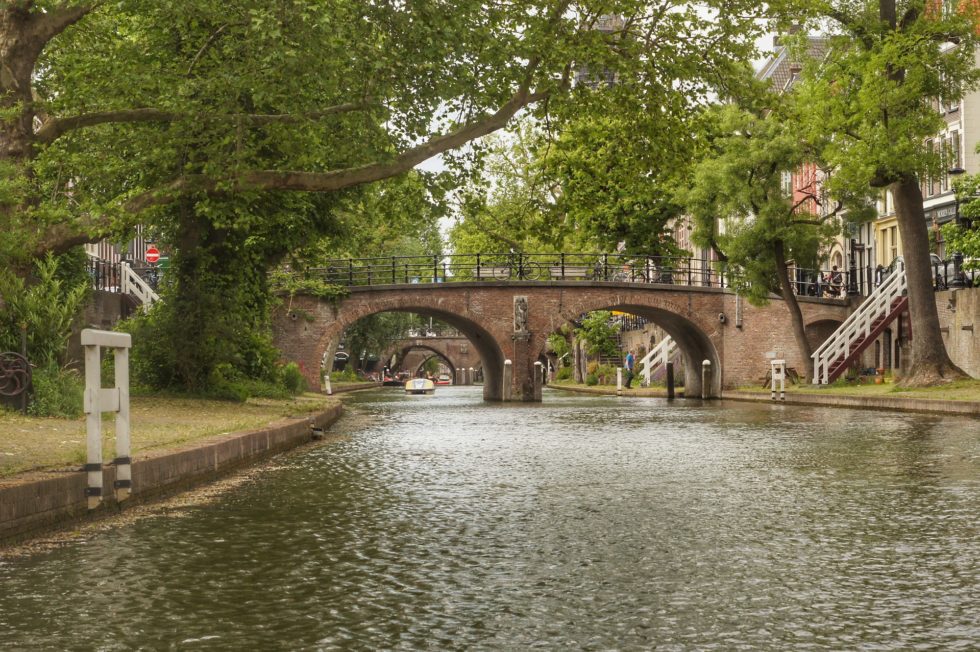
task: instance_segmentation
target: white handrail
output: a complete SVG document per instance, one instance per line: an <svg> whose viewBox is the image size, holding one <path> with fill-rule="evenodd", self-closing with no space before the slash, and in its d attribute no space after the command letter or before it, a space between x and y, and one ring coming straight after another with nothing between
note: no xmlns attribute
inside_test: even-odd
<svg viewBox="0 0 980 652"><path fill-rule="evenodd" d="M668 334L641 359L642 368L641 372L643 376L645 385L649 385L651 381L653 372L661 366L665 365L675 354L677 350L676 342Z"/></svg>
<svg viewBox="0 0 980 652"><path fill-rule="evenodd" d="M890 312L895 301L907 292L907 280L904 265L900 263L893 273L867 297L860 307L845 320L841 325L812 355L814 362L813 384L829 384L830 367L837 359L850 354L850 345L858 339L869 336L876 320Z"/></svg>
<svg viewBox="0 0 980 652"><path fill-rule="evenodd" d="M132 269L129 263L122 262L121 265L121 292L131 294L141 302L144 310L147 310L152 303L160 299L159 295L137 274Z"/></svg>

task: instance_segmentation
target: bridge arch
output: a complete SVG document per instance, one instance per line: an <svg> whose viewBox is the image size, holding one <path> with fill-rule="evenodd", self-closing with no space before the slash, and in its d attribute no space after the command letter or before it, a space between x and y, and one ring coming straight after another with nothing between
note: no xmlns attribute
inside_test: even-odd
<svg viewBox="0 0 980 652"><path fill-rule="evenodd" d="M601 310L619 311L637 315L659 326L673 338L684 357L684 366L688 372L685 377L685 394L689 396L701 396L702 383L701 372L703 360L711 362L711 384L708 395L720 397L723 381L722 357L715 341L720 340L721 312L685 316L690 312L683 303L662 295L648 295L643 297L623 297L595 298L575 302L562 312L562 316L568 323L577 320L585 313Z"/></svg>
<svg viewBox="0 0 980 652"><path fill-rule="evenodd" d="M485 400L502 400L503 396L502 391L504 355L492 334L478 322L444 307L435 306L413 299L396 299L372 304L367 302L349 310L337 311L335 319L324 327L317 340L315 351L316 359L321 359L325 353L330 359L343 332L362 318L382 312L407 312L437 319L452 326L462 333L476 350L480 358L485 379L483 390ZM446 355L432 349L435 353L447 361L455 374L455 367Z"/></svg>
<svg viewBox="0 0 980 652"><path fill-rule="evenodd" d="M436 347L423 344L412 344L401 347L396 353L399 361L404 361L409 353L415 351L423 351L431 354L424 358L419 367L413 370L413 373L417 373L419 369L426 362L433 357L439 358L449 367L452 373L454 385L457 381L455 376L457 367L455 363L446 352L441 350Z"/></svg>

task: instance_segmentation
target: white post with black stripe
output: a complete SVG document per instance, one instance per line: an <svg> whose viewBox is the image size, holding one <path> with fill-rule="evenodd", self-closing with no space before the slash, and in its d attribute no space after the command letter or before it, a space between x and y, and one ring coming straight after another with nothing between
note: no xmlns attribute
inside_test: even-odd
<svg viewBox="0 0 980 652"><path fill-rule="evenodd" d="M85 352L85 381L84 410L87 415L87 459L85 467L88 477L86 492L88 508L95 509L103 499L103 479L101 413L106 412L116 412L116 457L112 462L116 466L115 497L118 502L130 497L132 487L131 480L128 349L132 347L130 334L90 329L84 329L81 333L81 342ZM115 388L101 388L101 347L114 348Z"/></svg>
<svg viewBox="0 0 980 652"><path fill-rule="evenodd" d="M780 385L779 394L780 401L785 401L786 360L771 360L771 400L776 401L776 385L778 380Z"/></svg>

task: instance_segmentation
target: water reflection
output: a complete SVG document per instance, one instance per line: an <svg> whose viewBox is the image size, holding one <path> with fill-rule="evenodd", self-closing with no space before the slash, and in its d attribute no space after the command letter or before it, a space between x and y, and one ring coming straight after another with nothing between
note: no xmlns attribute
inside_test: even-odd
<svg viewBox="0 0 980 652"><path fill-rule="evenodd" d="M538 407L484 404L477 388L441 388L434 398L378 392L355 398L358 414L340 422L351 439L300 454L214 505L193 509L185 517L149 519L54 552L0 564L0 624L6 648L343 649L734 649L968 648L980 640L980 532L975 524L980 502L980 426L975 420L769 405L707 404L551 394Z"/></svg>

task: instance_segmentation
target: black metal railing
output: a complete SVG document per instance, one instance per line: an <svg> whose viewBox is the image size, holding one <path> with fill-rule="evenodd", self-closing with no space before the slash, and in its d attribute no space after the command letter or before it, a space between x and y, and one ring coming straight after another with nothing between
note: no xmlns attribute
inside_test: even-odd
<svg viewBox="0 0 980 652"><path fill-rule="evenodd" d="M109 292L120 292L122 285L122 275L121 262L113 262L93 257L89 257L86 263L86 268L94 290ZM131 269L145 281L153 290L157 291L162 273L156 265L130 263Z"/></svg>
<svg viewBox="0 0 980 652"><path fill-rule="evenodd" d="M738 272L726 268L723 263L696 258L594 253L557 253L553 254L509 253L437 255L334 259L321 267L306 269L304 276L343 286L359 286L462 282L549 281L615 282L722 288L738 286ZM845 270L819 270L790 268L794 289L798 295L828 298L843 298L849 295L867 295L891 273L887 267L869 267ZM956 273L952 261L934 265L933 274L935 289L942 290L955 285ZM980 275L976 270L961 270L960 284L975 285Z"/></svg>
<svg viewBox="0 0 980 652"><path fill-rule="evenodd" d="M729 287L725 271L707 260L678 257L641 257L618 254L540 254L506 253L502 254L458 254L443 256L414 256L331 260L323 267L307 269L304 273L307 277L345 286L460 282L471 281L567 281L647 283L709 287Z"/></svg>

